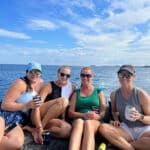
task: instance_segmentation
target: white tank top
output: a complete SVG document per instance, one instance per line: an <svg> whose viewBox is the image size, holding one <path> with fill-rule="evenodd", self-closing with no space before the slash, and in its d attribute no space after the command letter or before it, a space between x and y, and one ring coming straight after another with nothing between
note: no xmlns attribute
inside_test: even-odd
<svg viewBox="0 0 150 150"><path fill-rule="evenodd" d="M32 100L35 95L37 95L37 92L35 91L28 91L30 92L25 92L21 94L19 98L17 99L17 103L27 103ZM21 111L25 112L29 112L28 111L27 109L25 109Z"/></svg>
<svg viewBox="0 0 150 150"><path fill-rule="evenodd" d="M66 85L62 87L61 96L67 98L68 100L72 92L72 86L71 82L68 82L67 85Z"/></svg>

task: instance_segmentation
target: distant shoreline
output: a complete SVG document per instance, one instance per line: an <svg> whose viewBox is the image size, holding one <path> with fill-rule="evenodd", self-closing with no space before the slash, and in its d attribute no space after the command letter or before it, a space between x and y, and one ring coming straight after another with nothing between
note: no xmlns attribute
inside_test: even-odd
<svg viewBox="0 0 150 150"><path fill-rule="evenodd" d="M90 65L91 67L120 67L121 65L101 65L101 66L98 65ZM26 66L27 64L0 64L1 66L5 66L5 65L17 65L17 66ZM150 65L143 65L143 66L138 66L137 64L135 67L144 67L144 68L150 68ZM54 64L48 65L48 64L42 64L42 66L56 66L56 67L61 65L54 65ZM81 66L78 66L78 65L69 65L73 67L81 67L86 65L81 65ZM87 66L89 66L87 65ZM61 64L62 65L62 64Z"/></svg>

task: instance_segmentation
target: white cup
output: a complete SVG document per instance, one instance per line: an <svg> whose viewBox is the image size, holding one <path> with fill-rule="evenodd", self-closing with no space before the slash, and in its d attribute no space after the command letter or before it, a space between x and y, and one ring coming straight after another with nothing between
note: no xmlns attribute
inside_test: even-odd
<svg viewBox="0 0 150 150"><path fill-rule="evenodd" d="M133 110L137 110L136 109L134 106L130 105L126 105L125 110L125 118L130 121L135 121L135 120L132 115L133 114L131 114Z"/></svg>

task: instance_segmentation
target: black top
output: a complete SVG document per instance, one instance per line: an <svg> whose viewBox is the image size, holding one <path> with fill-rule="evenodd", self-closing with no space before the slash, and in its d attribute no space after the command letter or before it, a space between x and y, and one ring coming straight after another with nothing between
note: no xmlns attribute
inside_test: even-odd
<svg viewBox="0 0 150 150"><path fill-rule="evenodd" d="M61 97L61 90L62 88L57 85L56 85L54 81L50 81L51 86L52 88L52 92L49 94L47 96L45 100L46 103L47 101L55 99Z"/></svg>

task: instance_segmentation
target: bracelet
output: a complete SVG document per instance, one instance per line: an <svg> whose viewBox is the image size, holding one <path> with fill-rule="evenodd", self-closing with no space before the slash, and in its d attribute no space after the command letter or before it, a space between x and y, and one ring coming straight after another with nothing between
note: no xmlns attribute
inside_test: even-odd
<svg viewBox="0 0 150 150"><path fill-rule="evenodd" d="M143 120L144 119L144 115L142 114L141 113L140 119Z"/></svg>

